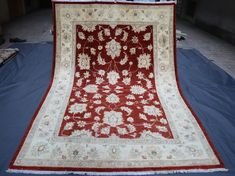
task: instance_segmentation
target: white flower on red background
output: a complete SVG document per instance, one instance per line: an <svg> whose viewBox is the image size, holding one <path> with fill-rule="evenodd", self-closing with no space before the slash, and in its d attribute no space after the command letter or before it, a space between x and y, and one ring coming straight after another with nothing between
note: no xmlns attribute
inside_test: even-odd
<svg viewBox="0 0 235 176"><path fill-rule="evenodd" d="M151 34L152 33L146 33L144 36L144 41L146 41L150 40Z"/></svg>
<svg viewBox="0 0 235 176"><path fill-rule="evenodd" d="M96 49L94 48L90 48L90 50L91 54L96 55Z"/></svg>
<svg viewBox="0 0 235 176"><path fill-rule="evenodd" d="M136 75L138 78L139 79L143 79L144 78L144 74L142 72L138 72L138 74Z"/></svg>
<svg viewBox="0 0 235 176"><path fill-rule="evenodd" d="M154 74L152 73L150 73L149 76L150 79L154 77Z"/></svg>
<svg viewBox="0 0 235 176"><path fill-rule="evenodd" d="M69 120L71 117L67 115L66 117L65 115L63 119L65 120Z"/></svg>
<svg viewBox="0 0 235 176"><path fill-rule="evenodd" d="M128 124L127 127L130 133L132 133L136 131L136 129L134 125L130 124Z"/></svg>
<svg viewBox="0 0 235 176"><path fill-rule="evenodd" d="M118 103L120 101L119 97L115 94L111 93L113 94L111 94L106 97L106 101L109 103Z"/></svg>
<svg viewBox="0 0 235 176"><path fill-rule="evenodd" d="M129 77L125 77L127 78L124 78L122 82L126 85L129 85L131 80Z"/></svg>
<svg viewBox="0 0 235 176"><path fill-rule="evenodd" d="M94 104L101 104L101 100L96 100L95 99Z"/></svg>
<svg viewBox="0 0 235 176"><path fill-rule="evenodd" d="M117 36L121 34L122 33L122 29L121 28L117 28L115 32L115 36Z"/></svg>
<svg viewBox="0 0 235 176"><path fill-rule="evenodd" d="M99 45L98 48L98 50L102 50L103 48L103 46Z"/></svg>
<svg viewBox="0 0 235 176"><path fill-rule="evenodd" d="M131 90L132 94L139 95L140 95L146 92L146 88L145 90L142 86L138 85L135 85L131 86L130 92Z"/></svg>
<svg viewBox="0 0 235 176"><path fill-rule="evenodd" d="M80 49L81 48L81 44L79 42L77 45L77 49Z"/></svg>
<svg viewBox="0 0 235 176"><path fill-rule="evenodd" d="M105 45L106 51L108 56L111 56L112 60L113 59L116 57L120 56L121 48L121 46L119 42L116 42L113 38L111 41L107 42L106 47Z"/></svg>
<svg viewBox="0 0 235 176"><path fill-rule="evenodd" d="M149 114L147 115L157 116L161 116L162 115L162 111L158 108L152 105L150 106L144 106L144 113Z"/></svg>
<svg viewBox="0 0 235 176"><path fill-rule="evenodd" d="M105 75L105 71L103 70L99 70L98 73L99 75L104 76Z"/></svg>
<svg viewBox="0 0 235 176"><path fill-rule="evenodd" d="M94 95L93 98L98 99L99 99L103 96L102 95L98 93Z"/></svg>
<svg viewBox="0 0 235 176"><path fill-rule="evenodd" d="M128 117L127 120L127 121L131 123L135 121L134 120L132 117Z"/></svg>
<svg viewBox="0 0 235 176"><path fill-rule="evenodd" d="M129 74L128 70L123 70L122 73L125 77L126 76Z"/></svg>
<svg viewBox="0 0 235 176"><path fill-rule="evenodd" d="M86 119L91 117L91 113L89 112L90 113L85 113L84 116L85 120Z"/></svg>
<svg viewBox="0 0 235 176"><path fill-rule="evenodd" d="M169 130L164 126L159 126L155 127L160 131L163 132L167 132Z"/></svg>
<svg viewBox="0 0 235 176"><path fill-rule="evenodd" d="M101 129L101 134L106 134L106 135L110 133L110 126L106 127Z"/></svg>
<svg viewBox="0 0 235 176"><path fill-rule="evenodd" d="M86 72L84 72L83 76L84 74L84 78L89 78L90 76L90 74L87 70Z"/></svg>
<svg viewBox="0 0 235 176"><path fill-rule="evenodd" d="M90 58L87 54L83 53L81 53L80 55L79 53L78 60L78 64L81 70L90 69Z"/></svg>
<svg viewBox="0 0 235 176"><path fill-rule="evenodd" d="M123 46L123 50L127 50L127 46Z"/></svg>
<svg viewBox="0 0 235 176"><path fill-rule="evenodd" d="M151 65L150 60L151 62L150 58L150 54L142 54L137 58L138 60L138 68L142 68L149 69L150 65Z"/></svg>
<svg viewBox="0 0 235 176"><path fill-rule="evenodd" d="M131 56L132 55L136 54L136 48L130 48L129 53L130 51Z"/></svg>
<svg viewBox="0 0 235 176"><path fill-rule="evenodd" d="M78 37L82 40L86 39L85 38L85 36L83 32L78 32Z"/></svg>
<svg viewBox="0 0 235 176"><path fill-rule="evenodd" d="M106 28L105 30L104 28L104 33L106 36L110 36L110 29Z"/></svg>
<svg viewBox="0 0 235 176"><path fill-rule="evenodd" d="M117 83L118 79L120 78L119 73L118 73L115 71L110 71L107 75L107 76L109 83L113 85Z"/></svg>
<svg viewBox="0 0 235 176"><path fill-rule="evenodd" d="M71 130L73 128L74 124L74 122L70 122L66 123L66 125L64 126L64 130Z"/></svg>
<svg viewBox="0 0 235 176"><path fill-rule="evenodd" d="M78 127L84 127L86 124L86 122L82 121L78 121L77 123Z"/></svg>
<svg viewBox="0 0 235 176"><path fill-rule="evenodd" d="M80 73L78 72L76 72L75 75L76 78L79 78L80 77Z"/></svg>
<svg viewBox="0 0 235 176"><path fill-rule="evenodd" d="M96 80L96 84L100 84L103 83L104 79L100 77L97 77Z"/></svg>
<svg viewBox="0 0 235 176"><path fill-rule="evenodd" d="M123 119L122 114L121 112L111 111L105 111L104 114L103 122L106 124L110 125L111 127L115 127L119 125L123 124Z"/></svg>
<svg viewBox="0 0 235 176"><path fill-rule="evenodd" d="M87 104L74 103L74 104L70 106L69 111L69 113L75 114L80 113L82 113L86 111Z"/></svg>
<svg viewBox="0 0 235 176"><path fill-rule="evenodd" d="M126 98L131 100L135 100L135 96L130 94L126 96Z"/></svg>
<svg viewBox="0 0 235 176"><path fill-rule="evenodd" d="M128 133L126 129L127 128L121 128L117 127L117 130L120 135L124 135Z"/></svg>
<svg viewBox="0 0 235 176"><path fill-rule="evenodd" d="M139 42L138 37L134 36L132 38L132 42L134 43L138 43Z"/></svg>
<svg viewBox="0 0 235 176"><path fill-rule="evenodd" d="M167 124L167 120L163 118L161 118L160 121L162 124Z"/></svg>
<svg viewBox="0 0 235 176"><path fill-rule="evenodd" d="M98 86L93 84L90 84L86 86L83 88L87 93L96 93L98 90Z"/></svg>
<svg viewBox="0 0 235 176"><path fill-rule="evenodd" d="M131 105L135 104L133 103L135 102L128 101L127 100L126 105L132 106Z"/></svg>
<svg viewBox="0 0 235 176"><path fill-rule="evenodd" d="M148 45L148 47L147 47L149 51L152 51L153 48L152 45Z"/></svg>
<svg viewBox="0 0 235 176"><path fill-rule="evenodd" d="M76 97L80 97L81 93L80 91L76 91L75 94Z"/></svg>

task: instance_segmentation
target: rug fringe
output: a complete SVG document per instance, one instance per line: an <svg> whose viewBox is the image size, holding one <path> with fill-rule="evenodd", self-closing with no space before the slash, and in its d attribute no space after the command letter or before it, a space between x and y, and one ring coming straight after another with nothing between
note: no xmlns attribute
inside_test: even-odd
<svg viewBox="0 0 235 176"><path fill-rule="evenodd" d="M23 170L9 169L5 172L11 173L15 173L32 174L59 174L77 174L89 176L98 176L109 175L113 176L126 175L137 175L142 176L149 175L162 174L166 174L185 173L204 173L219 172L223 172L228 171L228 169L222 168L219 168L215 169L202 169L184 170L180 170L162 171L158 171L140 172L89 172L71 171L41 171L27 170Z"/></svg>

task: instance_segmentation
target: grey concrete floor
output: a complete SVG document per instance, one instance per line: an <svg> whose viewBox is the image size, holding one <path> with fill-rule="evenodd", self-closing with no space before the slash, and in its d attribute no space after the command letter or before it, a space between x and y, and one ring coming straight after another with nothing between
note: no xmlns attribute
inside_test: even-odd
<svg viewBox="0 0 235 176"><path fill-rule="evenodd" d="M177 19L177 29L187 34L186 39L187 40L183 41L177 42L177 47L186 48L194 48L198 50L205 56L209 59L211 60L234 78L235 78L235 46L215 36L196 27L188 22L184 21L180 19Z"/></svg>
<svg viewBox="0 0 235 176"><path fill-rule="evenodd" d="M177 42L177 47L186 48L194 48L200 51L201 53L220 67L233 77L235 78L235 46L230 44L225 41L210 34L196 27L191 24L180 19L177 19L177 29L187 34L186 40L184 41ZM31 13L17 19L3 26L4 37L7 39L11 38L16 37L27 40L27 42L33 42L52 41L52 36L50 33L52 26L52 20L51 9L45 9L47 10L42 10ZM9 42L7 42L0 47L5 47L9 46Z"/></svg>

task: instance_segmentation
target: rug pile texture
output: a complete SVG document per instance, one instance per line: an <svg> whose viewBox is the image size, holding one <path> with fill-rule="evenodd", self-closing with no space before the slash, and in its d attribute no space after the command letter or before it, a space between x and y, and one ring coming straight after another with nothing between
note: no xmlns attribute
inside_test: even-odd
<svg viewBox="0 0 235 176"><path fill-rule="evenodd" d="M170 3L164 4L151 4L84 2L77 3L69 2L54 2L54 63L51 83L45 96L33 118L23 140L12 161L9 171L14 172L37 173L62 173L123 174L193 172L221 171L225 170L222 162L199 121L187 103L180 90L177 76L175 52L175 4Z"/></svg>

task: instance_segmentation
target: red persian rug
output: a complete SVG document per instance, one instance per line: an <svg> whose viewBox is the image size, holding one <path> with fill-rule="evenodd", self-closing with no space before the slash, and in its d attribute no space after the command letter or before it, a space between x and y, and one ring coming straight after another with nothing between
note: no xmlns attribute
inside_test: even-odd
<svg viewBox="0 0 235 176"><path fill-rule="evenodd" d="M9 172L34 173L63 173L120 174L163 173L220 171L225 170L218 155L200 123L185 100L178 85L175 55L175 3L160 4L92 2L54 2L54 65L53 78L46 94L31 123L19 148L10 165Z"/></svg>

